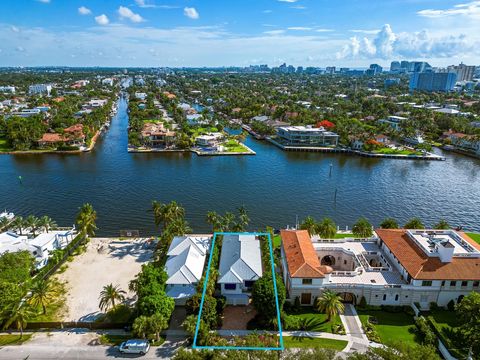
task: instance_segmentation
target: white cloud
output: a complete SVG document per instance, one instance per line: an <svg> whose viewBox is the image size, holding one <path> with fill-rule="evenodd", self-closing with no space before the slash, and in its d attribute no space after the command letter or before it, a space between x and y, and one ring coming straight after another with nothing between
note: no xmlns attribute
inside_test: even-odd
<svg viewBox="0 0 480 360"><path fill-rule="evenodd" d="M50 3L50 0L36 0L39 2L47 4Z"/></svg>
<svg viewBox="0 0 480 360"><path fill-rule="evenodd" d="M317 32L331 32L335 31L333 29L323 28L318 28L314 30Z"/></svg>
<svg viewBox="0 0 480 360"><path fill-rule="evenodd" d="M11 31L17 33L21 32L19 31L21 30L17 27L13 25L11 27Z"/></svg>
<svg viewBox="0 0 480 360"><path fill-rule="evenodd" d="M84 6L82 6L78 8L78 10L79 14L84 15L88 15L92 13L90 9Z"/></svg>
<svg viewBox="0 0 480 360"><path fill-rule="evenodd" d="M295 3L299 1L300 0L277 0L280 2Z"/></svg>
<svg viewBox="0 0 480 360"><path fill-rule="evenodd" d="M135 23L137 23L145 21L140 15L133 12L133 11L126 7L122 6L120 6L118 10L118 13L122 19L125 18L126 18Z"/></svg>
<svg viewBox="0 0 480 360"><path fill-rule="evenodd" d="M370 30L366 29L353 29L348 31L355 33L372 34L376 34L381 30L377 29L374 29Z"/></svg>
<svg viewBox="0 0 480 360"><path fill-rule="evenodd" d="M107 25L109 24L109 20L107 16L104 14L97 16L95 18L96 23L100 25Z"/></svg>
<svg viewBox="0 0 480 360"><path fill-rule="evenodd" d="M455 5L453 7L446 9L428 9L422 10L417 12L418 15L425 17L433 18L437 18L453 16L464 16L476 18L480 18L480 1L474 1Z"/></svg>
<svg viewBox="0 0 480 360"><path fill-rule="evenodd" d="M280 35L285 33L285 30L268 30L270 31L265 31L262 33L269 35Z"/></svg>
<svg viewBox="0 0 480 360"><path fill-rule="evenodd" d="M355 36L350 39L350 43L344 46L343 50L337 54L337 59L347 58L380 59L391 59L395 57L414 58L447 58L457 56L461 56L472 52L475 46L474 41L468 41L465 35L434 36L427 30L409 33L405 32L395 34L388 23L376 34L376 36L372 39L365 37L361 39Z"/></svg>
<svg viewBox="0 0 480 360"><path fill-rule="evenodd" d="M298 31L308 31L313 29L310 27L295 26L294 27L290 27L286 28L289 30Z"/></svg>
<svg viewBox="0 0 480 360"><path fill-rule="evenodd" d="M306 7L302 5L293 5L295 6L290 6L290 8L295 9L302 10L306 9Z"/></svg>
<svg viewBox="0 0 480 360"><path fill-rule="evenodd" d="M184 15L192 19L197 19L199 18L199 14L195 8L191 7L185 7L184 10Z"/></svg>

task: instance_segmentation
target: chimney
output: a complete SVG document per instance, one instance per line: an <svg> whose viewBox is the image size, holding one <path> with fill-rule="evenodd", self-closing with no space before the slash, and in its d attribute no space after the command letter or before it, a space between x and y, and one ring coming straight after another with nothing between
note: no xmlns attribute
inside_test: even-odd
<svg viewBox="0 0 480 360"><path fill-rule="evenodd" d="M451 241L444 241L446 242L441 242L437 244L437 249L440 259L442 263L450 263L452 260L454 252L454 245L449 242Z"/></svg>

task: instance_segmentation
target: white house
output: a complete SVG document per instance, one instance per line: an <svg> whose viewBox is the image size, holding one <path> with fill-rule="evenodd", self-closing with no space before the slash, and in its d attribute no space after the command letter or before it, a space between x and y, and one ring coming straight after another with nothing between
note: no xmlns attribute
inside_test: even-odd
<svg viewBox="0 0 480 360"><path fill-rule="evenodd" d="M287 300L292 301L298 298L301 304L309 306L313 305L316 297L320 296L327 289L336 292L346 302L357 304L363 296L369 305L393 305L402 306L418 303L422 309L428 309L432 302L444 307L451 301L457 303L470 292L480 290L480 246L464 233L451 230L378 229L374 237L367 239L338 239L325 241L316 237L311 238L306 230L282 230L282 265L287 293Z"/></svg>
<svg viewBox="0 0 480 360"><path fill-rule="evenodd" d="M166 291L167 295L174 298L176 305L185 305L186 300L196 293L196 288L202 276L206 257L209 250L211 238L209 235L190 235L186 236L177 236L173 239L166 256L168 256L165 267L168 277Z"/></svg>
<svg viewBox="0 0 480 360"><path fill-rule="evenodd" d="M52 85L50 84L35 84L29 86L29 90L28 91L29 95L42 94L44 93L48 95L49 96L52 89Z"/></svg>
<svg viewBox="0 0 480 360"><path fill-rule="evenodd" d="M253 234L231 234L229 235L224 235L222 245L219 268L219 274L217 282L221 285L221 294L226 297L227 304L236 305L247 305L249 302L249 293L255 281L259 279L263 274L262 265L260 243L259 239Z"/></svg>
<svg viewBox="0 0 480 360"><path fill-rule="evenodd" d="M388 118L386 119L381 119L377 122L382 123L384 123L389 125L396 130L400 130L400 123L403 121L408 120L407 118L398 116L388 116Z"/></svg>
<svg viewBox="0 0 480 360"><path fill-rule="evenodd" d="M217 145L224 139L224 135L222 133L216 132L214 133L210 133L198 136L195 140L196 144L200 146L207 147L213 147Z"/></svg>

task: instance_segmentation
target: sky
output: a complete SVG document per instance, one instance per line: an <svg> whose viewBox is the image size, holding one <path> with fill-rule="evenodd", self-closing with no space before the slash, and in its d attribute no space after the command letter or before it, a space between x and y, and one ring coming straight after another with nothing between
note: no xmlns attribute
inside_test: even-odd
<svg viewBox="0 0 480 360"><path fill-rule="evenodd" d="M424 0L152 0L1 0L0 5L0 66L130 66L153 67L244 66L259 64L277 66L285 62L297 66L323 67L332 65L356 68L375 63L388 67L392 60L427 60L433 67L461 63L480 65L480 1Z"/></svg>

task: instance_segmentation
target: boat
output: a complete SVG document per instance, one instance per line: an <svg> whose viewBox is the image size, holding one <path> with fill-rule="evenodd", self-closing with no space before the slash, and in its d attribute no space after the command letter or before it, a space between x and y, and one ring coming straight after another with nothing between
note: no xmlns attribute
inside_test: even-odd
<svg viewBox="0 0 480 360"><path fill-rule="evenodd" d="M13 220L15 216L14 213L10 212L8 212L5 210L4 212L0 213L0 218L6 218L8 220Z"/></svg>

